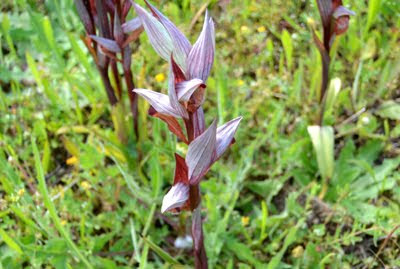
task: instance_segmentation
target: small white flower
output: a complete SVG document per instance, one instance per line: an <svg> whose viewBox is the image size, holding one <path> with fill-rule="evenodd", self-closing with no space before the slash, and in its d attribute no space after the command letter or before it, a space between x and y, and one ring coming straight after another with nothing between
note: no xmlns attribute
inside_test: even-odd
<svg viewBox="0 0 400 269"><path fill-rule="evenodd" d="M193 243L192 237L190 235L186 235L186 236L176 238L175 243L174 241L174 246L179 249L188 249L192 247Z"/></svg>

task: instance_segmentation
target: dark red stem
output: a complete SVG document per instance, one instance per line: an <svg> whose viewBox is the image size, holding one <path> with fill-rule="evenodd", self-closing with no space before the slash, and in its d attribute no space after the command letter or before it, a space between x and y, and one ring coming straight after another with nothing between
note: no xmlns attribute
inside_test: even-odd
<svg viewBox="0 0 400 269"><path fill-rule="evenodd" d="M131 50L128 44L122 51L123 66L125 82L126 82L127 89L130 102L130 109L132 114L133 122L133 126L136 137L138 138L139 134L138 125L138 101L137 94L133 91L135 88L131 68Z"/></svg>
<svg viewBox="0 0 400 269"><path fill-rule="evenodd" d="M330 59L329 50L324 50L326 51L321 52L322 64L322 78L320 94L320 113L318 121L318 125L321 126L323 125L323 120L325 109L325 102L326 96L325 96L328 89L329 77Z"/></svg>
<svg viewBox="0 0 400 269"><path fill-rule="evenodd" d="M106 90L107 95L111 105L113 106L117 104L118 100L116 96L112 86L110 82L108 74L107 67L104 68L100 66L98 66L98 69L100 73L102 80Z"/></svg>
<svg viewBox="0 0 400 269"><path fill-rule="evenodd" d="M201 205L199 204L197 208L193 211L192 216L192 235L194 247L195 268L198 269L208 269L208 265L206 251L204 245L204 238L202 225L201 210Z"/></svg>
<svg viewBox="0 0 400 269"><path fill-rule="evenodd" d="M208 269L208 264L206 252L204 244L204 238L202 221L201 214L201 199L200 188L199 184L193 184L195 185L190 185L189 194L190 205L192 213L192 228L193 250L195 262L195 269ZM203 111L200 107L196 112L193 113L189 112L189 119L184 120L188 138L189 144L198 136L204 131L204 116Z"/></svg>

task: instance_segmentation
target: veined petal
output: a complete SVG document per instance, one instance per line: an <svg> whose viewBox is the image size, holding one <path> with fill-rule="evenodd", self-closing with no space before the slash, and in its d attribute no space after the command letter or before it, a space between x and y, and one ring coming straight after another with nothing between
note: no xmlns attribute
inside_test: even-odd
<svg viewBox="0 0 400 269"><path fill-rule="evenodd" d="M333 17L336 19L342 16L353 16L357 14L354 11L350 10L343 6L338 6L340 7L336 8L333 14Z"/></svg>
<svg viewBox="0 0 400 269"><path fill-rule="evenodd" d="M126 22L122 25L123 32L125 33L129 33L138 30L141 26L142 28L142 23L140 19L137 17L133 19Z"/></svg>
<svg viewBox="0 0 400 269"><path fill-rule="evenodd" d="M143 89L135 89L134 92L140 95L146 99L154 108L157 112L163 114L168 115L179 118L182 116L172 107L168 96L154 91Z"/></svg>
<svg viewBox="0 0 400 269"><path fill-rule="evenodd" d="M178 183L174 185L164 197L163 199L161 211L162 213L178 208L182 207L185 204L189 197L189 185L187 184L182 183Z"/></svg>
<svg viewBox="0 0 400 269"><path fill-rule="evenodd" d="M207 11L202 31L198 39L191 50L188 56L187 63L187 74L189 79L197 78L201 79L205 82L209 76L214 60L215 48L214 25L212 19L208 15Z"/></svg>
<svg viewBox="0 0 400 269"><path fill-rule="evenodd" d="M188 176L189 178L190 184L197 184L210 167L212 161L215 154L216 134L216 121L214 120L210 127L204 132L189 144L188 151L186 157L186 165L188 166L189 172Z"/></svg>
<svg viewBox="0 0 400 269"><path fill-rule="evenodd" d="M240 122L242 119L242 117L239 117L232 120L217 128L216 139L216 154L214 160L215 161L219 159L226 150L232 143L234 139L234 136L236 132Z"/></svg>
<svg viewBox="0 0 400 269"><path fill-rule="evenodd" d="M177 27L171 21L152 5L147 1L145 0L145 2L153 14L162 24L168 32L172 40L173 44L173 53L176 61L180 67L184 70L186 70L186 60L189 53L192 47L189 41Z"/></svg>
<svg viewBox="0 0 400 269"><path fill-rule="evenodd" d="M195 91L201 86L204 87L206 86L202 80L200 79L192 79L192 80L180 82L181 83L176 84L176 89L178 97L178 100L181 101L187 102Z"/></svg>
<svg viewBox="0 0 400 269"><path fill-rule="evenodd" d="M204 114L203 108L200 106L197 110L197 111L192 114L191 117L193 124L194 137L197 137L205 131L205 127Z"/></svg>
<svg viewBox="0 0 400 269"><path fill-rule="evenodd" d="M173 71L174 59L171 55L170 64L169 80L168 87L168 94L170 101L172 107L178 112L180 116L187 119L189 117L187 112L185 108L179 102L176 89L175 88L175 76Z"/></svg>
<svg viewBox="0 0 400 269"><path fill-rule="evenodd" d="M112 52L116 52L114 53L120 52L120 48L118 44L113 40L101 37L96 36L94 35L90 35L90 38L94 40L101 46Z"/></svg>
<svg viewBox="0 0 400 269"><path fill-rule="evenodd" d="M164 60L169 61L170 56L173 50L173 43L171 38L168 32L165 28L157 18L150 14L140 6L136 4L134 4L135 9L142 23L152 45L154 49Z"/></svg>

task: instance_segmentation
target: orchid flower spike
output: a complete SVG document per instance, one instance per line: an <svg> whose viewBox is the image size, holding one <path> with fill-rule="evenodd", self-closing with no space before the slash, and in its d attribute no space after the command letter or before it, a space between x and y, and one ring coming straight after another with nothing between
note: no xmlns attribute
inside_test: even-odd
<svg viewBox="0 0 400 269"><path fill-rule="evenodd" d="M325 47L325 50L329 51L332 44L336 36L340 35L346 32L349 26L349 22L350 16L356 15L354 14L356 13L348 9L343 6L342 0L317 0L317 2L322 22L323 27L324 39L323 43Z"/></svg>
<svg viewBox="0 0 400 269"><path fill-rule="evenodd" d="M162 212L169 211L175 212L185 209L193 208L197 205L190 205L189 192L190 186L197 185L211 167L222 155L234 141L234 135L242 118L236 118L218 128L215 120L206 130L203 111L201 107L204 101L206 82L210 74L214 60L215 50L215 30L213 21L208 12L206 12L202 30L197 40L192 46L188 40L176 26L165 16L147 1L145 0L146 5L150 9L150 13L137 4L133 4L137 14L154 49L158 55L169 62L170 68L169 72L168 95L144 89L136 89L135 92L145 98L152 105L148 114L159 118L168 124L169 130L175 134L181 141L189 145L187 154L185 158L175 154L176 164L174 183L172 187L163 199ZM187 137L178 121L183 120L185 124Z"/></svg>

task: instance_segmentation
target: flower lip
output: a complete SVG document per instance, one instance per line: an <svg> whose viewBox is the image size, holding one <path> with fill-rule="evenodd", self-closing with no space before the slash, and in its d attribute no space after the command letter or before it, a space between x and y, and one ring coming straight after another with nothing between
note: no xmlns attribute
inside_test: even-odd
<svg viewBox="0 0 400 269"><path fill-rule="evenodd" d="M350 10L343 6L338 6L340 7L336 8L332 16L336 19L340 18L338 17L347 16L354 16L357 14L354 11Z"/></svg>

